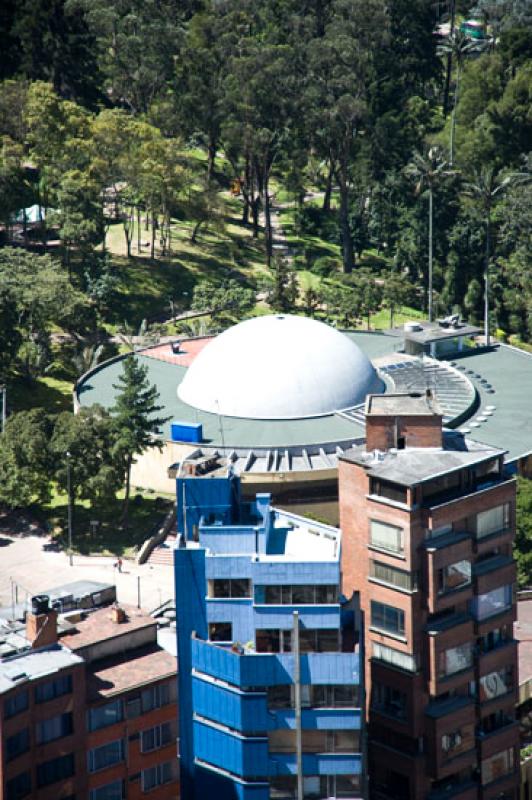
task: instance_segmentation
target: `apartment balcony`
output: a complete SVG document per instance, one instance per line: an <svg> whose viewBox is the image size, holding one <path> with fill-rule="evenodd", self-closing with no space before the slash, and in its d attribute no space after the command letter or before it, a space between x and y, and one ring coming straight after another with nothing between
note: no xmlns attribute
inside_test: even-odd
<svg viewBox="0 0 532 800"><path fill-rule="evenodd" d="M508 749L517 747L519 743L519 722L513 719L509 719L496 729L488 733L478 733L477 738L480 760L483 760L495 754Z"/></svg>
<svg viewBox="0 0 532 800"><path fill-rule="evenodd" d="M305 730L360 730L362 717L360 709L350 708L303 708L301 715L301 727ZM280 728L295 729L295 709L273 709L269 711L270 717L270 728Z"/></svg>
<svg viewBox="0 0 532 800"><path fill-rule="evenodd" d="M429 638L428 647L430 658L429 689L430 694L435 696L451 690L473 679L473 620L469 614L462 613L450 614L439 621L427 624L426 630Z"/></svg>
<svg viewBox="0 0 532 800"><path fill-rule="evenodd" d="M448 569L463 562L469 564L472 559L472 533L465 531L452 531L451 533L428 539L424 542L427 584L427 605L430 613L437 613L456 604L469 600L473 595L473 585L469 575L461 584L454 585L450 579L442 590L440 576ZM456 571L454 577L456 583Z"/></svg>
<svg viewBox="0 0 532 800"><path fill-rule="evenodd" d="M199 716L194 716L194 750L196 758L220 769L226 770L237 776L243 777L252 776L256 778L266 777L268 773L268 736L244 736L226 726L214 723Z"/></svg>
<svg viewBox="0 0 532 800"><path fill-rule="evenodd" d="M505 497L509 489L513 490L516 478L508 476L495 477L485 480L480 480L466 486L460 486L422 499L422 506L431 509L431 513L440 517L444 515L448 507L452 505L454 518L465 517L472 503L477 498L488 493L494 498L494 505L498 502L499 496ZM461 506L463 504L465 513L461 513Z"/></svg>
<svg viewBox="0 0 532 800"><path fill-rule="evenodd" d="M427 800L456 800L477 800L478 797L479 787L475 781L469 780L455 783L450 781L445 787L431 790L427 796Z"/></svg>
<svg viewBox="0 0 532 800"><path fill-rule="evenodd" d="M498 646L484 652L480 652L478 656L478 669L480 675L485 675L496 670L501 669L510 664L517 664L518 655L517 653L518 643L516 639L501 642Z"/></svg>
<svg viewBox="0 0 532 800"><path fill-rule="evenodd" d="M282 684L291 684L294 680L294 656L290 653L257 653L246 650L242 654L197 638L192 640L192 667L197 671L239 687L264 687ZM359 653L351 653L326 652L327 653L303 653L300 658L301 680L302 684L345 684L358 685L360 681L361 667Z"/></svg>
<svg viewBox="0 0 532 800"><path fill-rule="evenodd" d="M497 555L476 563L473 569L473 577L475 589L475 594L484 594L500 586L514 583L516 579L516 564L514 560L511 556Z"/></svg>

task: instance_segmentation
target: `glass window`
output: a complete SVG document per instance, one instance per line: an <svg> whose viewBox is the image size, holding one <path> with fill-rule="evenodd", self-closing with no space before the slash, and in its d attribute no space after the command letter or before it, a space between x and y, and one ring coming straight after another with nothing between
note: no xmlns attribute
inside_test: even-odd
<svg viewBox="0 0 532 800"><path fill-rule="evenodd" d="M35 703L41 703L49 701L58 697L72 692L72 675L65 675L39 685L35 687Z"/></svg>
<svg viewBox="0 0 532 800"><path fill-rule="evenodd" d="M172 742L175 737L171 723L167 722L149 729L141 732L141 752L147 752L164 746Z"/></svg>
<svg viewBox="0 0 532 800"><path fill-rule="evenodd" d="M377 659L393 665L410 672L417 672L417 664L414 656L376 642L373 642L372 646L373 652L373 657Z"/></svg>
<svg viewBox="0 0 532 800"><path fill-rule="evenodd" d="M29 728L25 728L5 739L5 756L6 762L12 761L20 755L28 751L29 749Z"/></svg>
<svg viewBox="0 0 532 800"><path fill-rule="evenodd" d="M438 670L438 676L441 678L467 669L471 667L473 660L473 647L471 643L465 643L452 648L448 649L439 653Z"/></svg>
<svg viewBox="0 0 532 800"><path fill-rule="evenodd" d="M73 776L75 771L74 758L74 754L70 754L58 757L37 765L37 783L38 787L43 787L67 778Z"/></svg>
<svg viewBox="0 0 532 800"><path fill-rule="evenodd" d="M251 583L249 579L245 578L232 578L230 579L214 579L209 582L210 586L209 596L215 598L247 598L251 597Z"/></svg>
<svg viewBox="0 0 532 800"><path fill-rule="evenodd" d="M89 710L89 731L95 731L122 721L123 717L123 706L121 700L116 700Z"/></svg>
<svg viewBox="0 0 532 800"><path fill-rule="evenodd" d="M511 772L514 766L514 749L509 749L500 752L486 759L481 762L481 779L483 786L498 779Z"/></svg>
<svg viewBox="0 0 532 800"><path fill-rule="evenodd" d="M295 585L291 587L292 591L292 604L297 605L314 604L315 595L313 586L299 585Z"/></svg>
<svg viewBox="0 0 532 800"><path fill-rule="evenodd" d="M413 573L407 572L377 561L370 561L370 576L376 580L385 584L410 591L412 591L417 588L417 576Z"/></svg>
<svg viewBox="0 0 532 800"><path fill-rule="evenodd" d="M292 633L290 629L285 630L277 629L256 629L256 651L266 653L291 652L291 635Z"/></svg>
<svg viewBox="0 0 532 800"><path fill-rule="evenodd" d="M510 505L507 503L478 513L476 517L476 538L479 539L507 529L510 524Z"/></svg>
<svg viewBox="0 0 532 800"><path fill-rule="evenodd" d="M370 542L373 547L393 553L398 554L403 554L404 550L403 529L377 520L370 520Z"/></svg>
<svg viewBox="0 0 532 800"><path fill-rule="evenodd" d="M276 685L268 687L267 691L268 705L269 708L287 708L292 706L292 689L291 685Z"/></svg>
<svg viewBox="0 0 532 800"><path fill-rule="evenodd" d="M27 690L24 690L7 698L4 702L4 718L8 719L28 709L29 705L29 694Z"/></svg>
<svg viewBox="0 0 532 800"><path fill-rule="evenodd" d="M334 585L321 585L268 585L255 587L255 603L260 603L276 605L303 605L326 604L334 604L338 602L338 588Z"/></svg>
<svg viewBox="0 0 532 800"><path fill-rule="evenodd" d="M20 800L30 794L31 790L31 775L30 771L26 771L5 782L6 784L6 800Z"/></svg>
<svg viewBox="0 0 532 800"><path fill-rule="evenodd" d="M443 568L438 571L438 592L441 594L452 591L465 586L471 583L471 563L466 560L456 562Z"/></svg>
<svg viewBox="0 0 532 800"><path fill-rule="evenodd" d="M124 755L125 751L123 738L105 744L90 750L88 754L88 763L90 772L94 772L116 764L124 760Z"/></svg>
<svg viewBox="0 0 532 800"><path fill-rule="evenodd" d="M407 714L407 706L406 693L394 688L374 681L372 688L372 695L371 702L374 709L389 716L405 721Z"/></svg>
<svg viewBox="0 0 532 800"><path fill-rule="evenodd" d="M142 712L144 713L176 701L177 692L177 684L173 681L169 682L163 683L145 689L141 694L141 698Z"/></svg>
<svg viewBox="0 0 532 800"><path fill-rule="evenodd" d="M512 640L513 636L511 626L506 625L494 629L483 635L479 640L480 651L484 653L495 649L500 646Z"/></svg>
<svg viewBox="0 0 532 800"><path fill-rule="evenodd" d="M175 767L172 762L166 762L142 771L141 775L143 792L147 792L156 787L174 780L176 773Z"/></svg>
<svg viewBox="0 0 532 800"><path fill-rule="evenodd" d="M513 688L513 672L511 667L506 667L500 670L495 671L481 677L479 682L480 686L480 698L481 702L487 701L507 693Z"/></svg>
<svg viewBox="0 0 532 800"><path fill-rule="evenodd" d="M380 630L404 636L405 630L405 616L403 610L375 601L371 601L371 626Z"/></svg>
<svg viewBox="0 0 532 800"><path fill-rule="evenodd" d="M72 713L65 713L37 723L36 726L36 736L37 744L43 744L63 737L71 734L73 730L73 720Z"/></svg>
<svg viewBox="0 0 532 800"><path fill-rule="evenodd" d="M370 483L370 493L391 500L391 501L406 504L407 500L407 492L406 488L394 483L375 478L371 478Z"/></svg>
<svg viewBox="0 0 532 800"><path fill-rule="evenodd" d="M512 603L512 585L506 585L497 588L487 593L478 595L471 601L471 609L476 620L483 620L503 612L511 607Z"/></svg>
<svg viewBox="0 0 532 800"><path fill-rule="evenodd" d="M339 633L337 629L300 629L299 636L300 652L336 652L339 648Z"/></svg>
<svg viewBox="0 0 532 800"><path fill-rule="evenodd" d="M232 642L232 623L228 622L216 622L214 623L209 623L209 640L215 642Z"/></svg>
<svg viewBox="0 0 532 800"><path fill-rule="evenodd" d="M121 800L125 797L124 786L124 782L121 780L117 780L97 788L90 791L90 800Z"/></svg>

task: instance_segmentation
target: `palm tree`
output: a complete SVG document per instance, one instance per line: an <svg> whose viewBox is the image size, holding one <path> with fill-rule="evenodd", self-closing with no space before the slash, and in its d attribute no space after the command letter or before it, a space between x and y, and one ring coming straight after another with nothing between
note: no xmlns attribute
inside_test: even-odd
<svg viewBox="0 0 532 800"><path fill-rule="evenodd" d="M452 30L446 40L439 46L438 51L442 54L447 55L449 63L455 62L456 66L455 86L454 91L453 105L451 117L451 124L449 154L449 163L452 167L454 160L456 119L456 112L458 103L460 82L464 64L467 56L475 52L479 52L486 47L486 42L479 40L473 40L466 36L463 32L459 30Z"/></svg>
<svg viewBox="0 0 532 800"><path fill-rule="evenodd" d="M429 322L433 322L433 196L434 188L447 177L455 173L449 169L449 164L443 157L441 150L437 147L430 147L426 154L415 151L411 161L406 170L407 174L416 181L416 193L420 194L425 187L428 193L429 205L428 261L428 310Z"/></svg>
<svg viewBox="0 0 532 800"><path fill-rule="evenodd" d="M477 202L484 216L486 231L486 239L484 273L484 332L486 345L490 346L489 315L489 268L491 256L491 236L492 212L495 201L509 188L513 185L530 181L530 176L525 173L518 173L503 175L492 166L488 166L474 171L471 181L465 182L464 193Z"/></svg>

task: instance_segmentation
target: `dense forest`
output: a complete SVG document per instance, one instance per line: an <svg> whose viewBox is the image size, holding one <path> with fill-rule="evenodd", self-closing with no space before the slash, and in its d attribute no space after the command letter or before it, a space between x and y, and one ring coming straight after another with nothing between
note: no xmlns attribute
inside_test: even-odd
<svg viewBox="0 0 532 800"><path fill-rule="evenodd" d="M113 0L4 0L0 9L1 58L0 63L0 326L6 334L0 354L0 382L8 385L8 412L67 414L72 382L101 358L164 333L215 330L245 315L276 309L299 311L346 326L384 327L415 316L437 316L455 311L477 324L484 320L486 282L489 278L489 324L492 335L528 349L532 342L532 185L530 181L532 132L532 0L441 0ZM80 436L70 417L19 418L19 430L33 426L47 439ZM14 500L8 493L38 477L29 463L0 501L16 506L40 494L39 485ZM15 451L18 434L12 421L12 444L3 443L5 464ZM93 492L115 484L103 478ZM182 319L190 309L207 316Z"/></svg>

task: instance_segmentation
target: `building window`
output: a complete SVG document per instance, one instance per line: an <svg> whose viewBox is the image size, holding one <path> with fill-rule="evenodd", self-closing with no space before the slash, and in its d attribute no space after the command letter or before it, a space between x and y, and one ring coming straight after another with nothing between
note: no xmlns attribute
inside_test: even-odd
<svg viewBox="0 0 532 800"><path fill-rule="evenodd" d="M27 690L24 690L7 698L4 702L4 718L7 719L11 718L27 710L29 706L29 694Z"/></svg>
<svg viewBox="0 0 532 800"><path fill-rule="evenodd" d="M256 629L256 651L263 653L270 653L291 652L292 647L291 642L291 636L292 632L290 629L286 630L276 629Z"/></svg>
<svg viewBox="0 0 532 800"><path fill-rule="evenodd" d="M177 683L174 681L158 684L142 691L141 698L142 712L145 713L164 706L176 701L177 693Z"/></svg>
<svg viewBox="0 0 532 800"><path fill-rule="evenodd" d="M417 574L404 571L380 562L371 560L370 563L370 577L379 582L390 586L409 591L414 591L417 587Z"/></svg>
<svg viewBox="0 0 532 800"><path fill-rule="evenodd" d="M459 753L473 748L475 744L474 735L474 725L466 725L461 728L445 734L441 738L441 744L442 750L448 758L452 758Z"/></svg>
<svg viewBox="0 0 532 800"><path fill-rule="evenodd" d="M73 718L72 713L65 713L37 723L36 726L36 736L37 744L43 744L63 737L71 734L73 730Z"/></svg>
<svg viewBox="0 0 532 800"><path fill-rule="evenodd" d="M208 582L210 598L230 598L235 599L251 597L251 581L246 578L232 578L230 579L213 579Z"/></svg>
<svg viewBox="0 0 532 800"><path fill-rule="evenodd" d="M423 485L423 499L429 499L433 502L440 496L444 496L450 494L455 494L457 490L461 488L461 471L445 474Z"/></svg>
<svg viewBox="0 0 532 800"><path fill-rule="evenodd" d="M121 762L125 757L124 739L119 739L105 744L90 750L88 754L88 764L90 772L95 772Z"/></svg>
<svg viewBox="0 0 532 800"><path fill-rule="evenodd" d="M479 539L507 530L510 526L510 503L505 503L477 514L475 528L476 538Z"/></svg>
<svg viewBox="0 0 532 800"><path fill-rule="evenodd" d="M465 643L452 648L448 649L439 653L438 662L438 677L442 678L470 668L473 662L473 647L471 643Z"/></svg>
<svg viewBox="0 0 532 800"><path fill-rule="evenodd" d="M497 697L509 693L513 688L513 668L508 666L500 670L492 672L480 678L479 687L480 701L483 702L491 700Z"/></svg>
<svg viewBox="0 0 532 800"><path fill-rule="evenodd" d="M309 605L336 604L338 601L338 587L335 585L259 585L255 587L255 603L269 605Z"/></svg>
<svg viewBox="0 0 532 800"><path fill-rule="evenodd" d="M5 739L5 758L6 762L10 762L22 754L29 750L29 728L25 728L10 736Z"/></svg>
<svg viewBox="0 0 532 800"><path fill-rule="evenodd" d="M124 784L123 780L117 780L97 788L90 791L90 800L121 800L125 797Z"/></svg>
<svg viewBox="0 0 532 800"><path fill-rule="evenodd" d="M209 640L213 642L232 642L232 623L228 622L214 622L209 624Z"/></svg>
<svg viewBox="0 0 532 800"><path fill-rule="evenodd" d="M350 685L302 684L301 689L301 701L303 707L322 708L358 708L360 704L358 686ZM268 687L268 708L287 708L294 707L294 685L278 685Z"/></svg>
<svg viewBox="0 0 532 800"><path fill-rule="evenodd" d="M477 621L481 621L501 613L511 608L513 600L512 591L512 585L509 584L492 590L484 594L481 594L473 598L471 602L471 608L473 615Z"/></svg>
<svg viewBox="0 0 532 800"><path fill-rule="evenodd" d="M159 786L175 780L176 774L176 768L173 762L166 762L142 771L141 775L142 785L142 791L147 792Z"/></svg>
<svg viewBox="0 0 532 800"><path fill-rule="evenodd" d="M478 641L481 652L486 653L491 651L513 640L512 626L506 625L492 630L480 637Z"/></svg>
<svg viewBox="0 0 532 800"><path fill-rule="evenodd" d="M407 492L406 488L394 483L375 478L370 478L370 494L378 496L396 502L403 504L407 504Z"/></svg>
<svg viewBox="0 0 532 800"><path fill-rule="evenodd" d="M172 723L168 722L161 725L156 726L141 732L141 752L149 752L171 743L175 738Z"/></svg>
<svg viewBox="0 0 532 800"><path fill-rule="evenodd" d="M359 731L353 730L303 729L302 734L302 748L305 753L355 753L360 751ZM270 753L291 753L296 751L296 731L291 729L279 728L268 733L268 747Z"/></svg>
<svg viewBox="0 0 532 800"><path fill-rule="evenodd" d="M373 641L372 645L373 657L377 659L410 672L417 672L417 664L414 656Z"/></svg>
<svg viewBox="0 0 532 800"><path fill-rule="evenodd" d="M484 786L500 778L513 771L514 765L514 750L511 748L500 752L486 759L481 762L481 781Z"/></svg>
<svg viewBox="0 0 532 800"><path fill-rule="evenodd" d="M438 593L442 594L456 590L465 587L471 583L471 562L464 560L452 564L438 570Z"/></svg>
<svg viewBox="0 0 532 800"><path fill-rule="evenodd" d="M394 554L404 555L404 532L402 528L379 521L375 520L370 520L370 543L372 547Z"/></svg>
<svg viewBox="0 0 532 800"><path fill-rule="evenodd" d="M41 764L37 765L37 783L38 787L44 787L73 776L75 771L74 758L74 754L68 754L45 762Z"/></svg>
<svg viewBox="0 0 532 800"><path fill-rule="evenodd" d="M89 710L89 730L92 732L119 722L123 720L123 708L122 701L116 700Z"/></svg>
<svg viewBox="0 0 532 800"><path fill-rule="evenodd" d="M359 795L360 787L359 775L323 775L321 776L303 776L303 796L310 799L315 798L352 798ZM269 800L297 800L297 778L292 775L283 775L281 776L272 776L269 781L270 785Z"/></svg>
<svg viewBox="0 0 532 800"><path fill-rule="evenodd" d="M406 720L407 714L407 700L406 693L386 685L374 682L372 688L372 708L377 711L400 720Z"/></svg>
<svg viewBox="0 0 532 800"><path fill-rule="evenodd" d="M306 629L300 628L299 635L300 652L335 652L339 650L339 633L338 629Z"/></svg>
<svg viewBox="0 0 532 800"><path fill-rule="evenodd" d="M405 616L403 610L375 601L371 601L371 627L375 628L384 632L404 637L405 632Z"/></svg>
<svg viewBox="0 0 532 800"><path fill-rule="evenodd" d="M39 685L35 687L35 703L43 703L64 695L72 693L72 675L65 675Z"/></svg>
<svg viewBox="0 0 532 800"><path fill-rule="evenodd" d="M31 793L31 775L30 771L26 771L5 782L6 792L5 800L21 800Z"/></svg>

